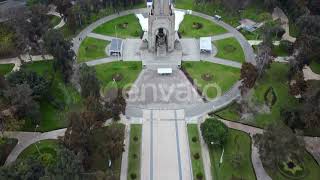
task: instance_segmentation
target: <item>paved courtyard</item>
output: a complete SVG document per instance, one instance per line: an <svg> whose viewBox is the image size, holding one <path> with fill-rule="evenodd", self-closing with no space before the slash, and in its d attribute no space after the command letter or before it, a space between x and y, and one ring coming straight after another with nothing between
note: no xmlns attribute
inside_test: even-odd
<svg viewBox="0 0 320 180"><path fill-rule="evenodd" d="M185 76L180 70L174 70L172 74L168 75L160 75L154 70L145 69L147 70L143 70L138 79L129 93L129 97L128 105L135 106L148 109L152 108L167 109L176 109L181 108L187 106L191 104L203 104L202 100L192 85Z"/></svg>

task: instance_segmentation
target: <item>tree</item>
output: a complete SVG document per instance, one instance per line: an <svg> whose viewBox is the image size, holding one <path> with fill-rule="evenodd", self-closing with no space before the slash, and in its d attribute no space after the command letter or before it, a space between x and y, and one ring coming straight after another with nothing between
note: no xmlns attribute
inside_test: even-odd
<svg viewBox="0 0 320 180"><path fill-rule="evenodd" d="M256 67L253 64L245 62L245 63L242 64L241 72L241 76L240 76L242 80L242 83L240 87L242 95L243 94L245 94L248 90L249 89L253 88L255 84L258 74Z"/></svg>
<svg viewBox="0 0 320 180"><path fill-rule="evenodd" d="M290 93L295 96L302 95L307 89L307 83L304 79L304 76L302 71L298 71L294 77L293 78L292 82L290 84Z"/></svg>
<svg viewBox="0 0 320 180"><path fill-rule="evenodd" d="M319 35L320 27L320 16L318 16L307 15L299 18L296 23L299 29L300 34L297 39L295 43L295 48L296 56L294 60L298 62L295 62L296 66L294 66L300 70L302 70L303 66L308 63L315 59L320 59L320 56L318 52L320 51L320 33Z"/></svg>
<svg viewBox="0 0 320 180"><path fill-rule="evenodd" d="M123 115L125 112L126 105L126 101L122 94L122 90L120 89L114 89L109 91L115 91L117 95L114 99L114 97L108 98L105 101L105 108L107 112L107 113L111 114L112 118L115 120L120 120L120 116L121 112ZM114 93L109 93L112 94L116 94Z"/></svg>
<svg viewBox="0 0 320 180"><path fill-rule="evenodd" d="M81 93L82 97L86 98L90 96L93 97L98 98L96 99L100 98L100 83L97 77L96 78L96 73L95 69L84 64L80 68L80 80Z"/></svg>
<svg viewBox="0 0 320 180"><path fill-rule="evenodd" d="M47 175L52 178L55 179L64 179L66 180L71 179L75 179L79 178L80 173L84 172L84 170L82 164L82 159L80 155L76 155L74 152L63 147L61 147L57 153L56 162L53 166L49 167Z"/></svg>
<svg viewBox="0 0 320 180"><path fill-rule="evenodd" d="M218 120L214 118L208 118L210 119L206 119L200 126L201 132L205 142L210 146L222 146L226 143L228 135L228 128L225 124Z"/></svg>
<svg viewBox="0 0 320 180"><path fill-rule="evenodd" d="M264 0L264 4L266 8L270 9L270 10L274 8L279 4L278 0Z"/></svg>
<svg viewBox="0 0 320 180"><path fill-rule="evenodd" d="M9 74L7 78L8 81L11 86L16 86L14 85L20 84L27 83L32 90L33 93L32 94L33 97L39 99L46 96L48 92L50 84L50 83L47 79L42 76L39 75L35 72L26 70L23 68L18 71L15 71Z"/></svg>
<svg viewBox="0 0 320 180"><path fill-rule="evenodd" d="M30 11L25 9L17 12L12 19L11 26L15 29L16 37L17 49L20 50L19 55L24 54L39 53L44 54L42 39L44 35L48 30L50 26L49 18L47 14L48 10L45 5L35 5L30 8Z"/></svg>
<svg viewBox="0 0 320 180"><path fill-rule="evenodd" d="M254 135L254 144L258 149L260 157L264 165L274 170L278 167L277 164L288 160L288 158L294 159L299 161L303 161L304 149L304 143L303 139L297 136L287 127L283 125L278 125L272 124L266 128L263 134L258 134Z"/></svg>
<svg viewBox="0 0 320 180"><path fill-rule="evenodd" d="M34 101L32 95L33 93L28 84L24 83L22 84L18 84L15 86L10 88L4 92L4 97L9 100L10 104L15 111L15 115L20 119L25 117L30 119L32 120L34 124L38 124L40 120L40 114L39 107L38 103Z"/></svg>
<svg viewBox="0 0 320 180"><path fill-rule="evenodd" d="M320 128L320 87L315 87L311 86L306 92L303 96L304 101L303 102L302 107L301 114L302 119L306 126L306 128Z"/></svg>
<svg viewBox="0 0 320 180"><path fill-rule="evenodd" d="M17 160L11 164L7 166L0 167L0 179L13 180L38 180L45 175L45 167L37 160L33 158L28 158L24 160Z"/></svg>
<svg viewBox="0 0 320 180"><path fill-rule="evenodd" d="M60 31L54 30L50 30L45 36L44 40L45 42L45 46L47 50L55 59L54 64L54 68L55 70L59 70L63 75L64 79L65 82L69 82L70 78L73 73L73 65L75 58L75 54L72 48L72 44L71 42L64 39L63 35Z"/></svg>
<svg viewBox="0 0 320 180"><path fill-rule="evenodd" d="M99 152L104 159L109 159L113 161L119 158L123 152L124 144L123 145L124 139L124 131L122 127L116 124L113 124L105 128L100 128L95 131L94 135L91 136L90 145L90 147L94 149Z"/></svg>
<svg viewBox="0 0 320 180"><path fill-rule="evenodd" d="M258 52L256 58L257 65L256 66L258 74L258 78L262 78L260 77L264 74L266 70L270 65L271 64L273 59L271 55L271 48L269 47L263 43L262 44L258 46Z"/></svg>

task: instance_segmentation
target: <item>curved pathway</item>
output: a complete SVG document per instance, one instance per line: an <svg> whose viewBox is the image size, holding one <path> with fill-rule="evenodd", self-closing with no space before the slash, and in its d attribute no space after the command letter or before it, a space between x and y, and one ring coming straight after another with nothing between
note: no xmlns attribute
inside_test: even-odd
<svg viewBox="0 0 320 180"><path fill-rule="evenodd" d="M7 165L15 161L18 157L20 153L30 145L42 140L51 139L58 139L58 137L63 136L66 130L67 129L61 129L57 130L44 133L34 132L5 132L4 135L5 137L14 138L18 140L18 143L9 155L5 163Z"/></svg>

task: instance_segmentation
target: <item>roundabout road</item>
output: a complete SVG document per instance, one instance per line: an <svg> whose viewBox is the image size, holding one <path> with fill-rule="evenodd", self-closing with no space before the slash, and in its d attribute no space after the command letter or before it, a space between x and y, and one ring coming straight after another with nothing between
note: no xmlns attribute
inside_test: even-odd
<svg viewBox="0 0 320 180"><path fill-rule="evenodd" d="M216 98L209 102L200 104L198 103L194 105L191 104L187 107L183 107L186 111L186 119L194 119L195 117L199 117L208 113L212 111L216 111L228 105L240 97L240 92L239 87L241 84L241 82L237 82L229 91L221 96ZM222 39L233 37L239 42L244 52L245 56L245 61L250 63L255 64L255 55L253 49L249 43L242 34L233 27L228 24L221 21L217 21L212 17L208 15L201 13L192 11L192 15L198 16L206 19L221 26L226 29L228 33L216 36L213 36L213 40ZM125 11L102 18L95 22L91 24L78 34L73 40L74 46L73 48L76 54L78 52L80 45L84 38L92 35L92 31L99 26L107 22L116 18L130 14L146 13L148 10L147 8L138 9L130 10ZM142 118L142 112L144 108L128 104L126 115L129 117L138 118ZM241 68L241 64L233 61L230 61L217 58L209 58L207 61L234 67ZM96 65L111 62L116 60L110 57L93 61L86 63L92 66ZM158 109L168 109L165 103L163 107L157 106ZM178 9L177 10L186 12L186 10ZM180 107L176 107L177 109L181 109Z"/></svg>

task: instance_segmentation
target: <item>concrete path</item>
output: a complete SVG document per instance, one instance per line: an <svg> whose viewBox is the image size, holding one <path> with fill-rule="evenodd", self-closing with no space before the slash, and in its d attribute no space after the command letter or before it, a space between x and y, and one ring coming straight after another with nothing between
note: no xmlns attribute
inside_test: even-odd
<svg viewBox="0 0 320 180"><path fill-rule="evenodd" d="M60 18L62 20L59 22L60 23L56 25L53 29L58 29L62 28L65 24L65 21L64 20L58 12L54 11L49 11L49 13L47 14L55 16Z"/></svg>
<svg viewBox="0 0 320 180"><path fill-rule="evenodd" d="M291 36L290 37L289 20L288 18L281 8L277 7L275 8L274 9L274 10L272 14L273 20L277 20L280 19L282 28L285 30L285 34L282 36L282 40L286 40L292 42L293 44L296 40L296 38Z"/></svg>
<svg viewBox="0 0 320 180"><path fill-rule="evenodd" d="M145 116L143 124L142 137L142 155L141 180L189 180L193 179L189 147L186 126L186 122L178 117L180 113L175 111L165 111L151 110L144 112Z"/></svg>
<svg viewBox="0 0 320 180"><path fill-rule="evenodd" d="M234 37L234 34L230 33L224 33L226 34L216 35L211 37L211 39L212 41L216 41L229 38Z"/></svg>
<svg viewBox="0 0 320 180"><path fill-rule="evenodd" d="M128 172L128 158L130 138L130 124L126 124L125 132L124 147L124 151L122 155L121 168L120 180L127 180Z"/></svg>
<svg viewBox="0 0 320 180"><path fill-rule="evenodd" d="M59 136L64 136L66 129L60 129L53 131L44 133L34 132L5 132L4 136L12 138L18 139L18 143L9 155L5 163L7 165L15 161L18 157L20 153L30 145L42 140L51 139L58 139Z"/></svg>
<svg viewBox="0 0 320 180"><path fill-rule="evenodd" d="M214 63L223 65L232 67L241 69L242 65L243 64L235 61L229 60L228 60L220 58L209 56L211 57L202 57L203 61L206 61Z"/></svg>
<svg viewBox="0 0 320 180"><path fill-rule="evenodd" d="M92 33L90 33L86 36L90 37L103 40L108 41L113 41L111 40L116 38L114 37L104 35L91 32Z"/></svg>
<svg viewBox="0 0 320 180"><path fill-rule="evenodd" d="M21 58L24 62L40 61L45 60L51 60L54 58L50 55L46 55L42 56L40 55L32 56L26 55L22 55ZM14 69L13 67L13 71L19 70L21 65L21 60L17 57L14 58L0 59L0 64L15 64Z"/></svg>
<svg viewBox="0 0 320 180"><path fill-rule="evenodd" d="M320 80L320 74L318 74L314 73L310 67L309 66L305 66L303 69L304 78L306 81L309 80Z"/></svg>
<svg viewBox="0 0 320 180"><path fill-rule="evenodd" d="M85 63L89 66L94 66L103 64L112 62L119 61L118 57L106 57L108 58L104 58L90 61L86 62Z"/></svg>
<svg viewBox="0 0 320 180"><path fill-rule="evenodd" d="M306 143L306 148L313 156L318 163L319 165L320 163L320 137L304 137L305 145Z"/></svg>

